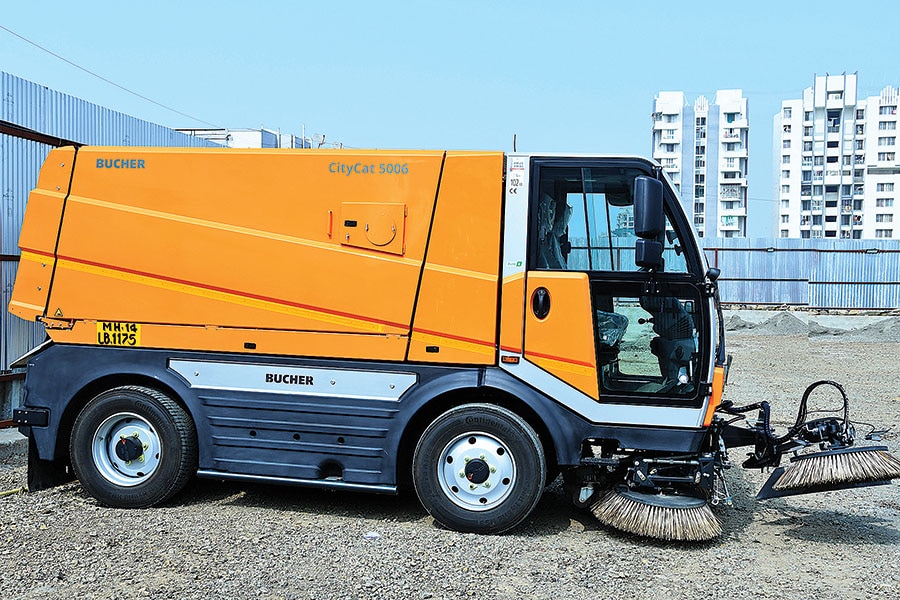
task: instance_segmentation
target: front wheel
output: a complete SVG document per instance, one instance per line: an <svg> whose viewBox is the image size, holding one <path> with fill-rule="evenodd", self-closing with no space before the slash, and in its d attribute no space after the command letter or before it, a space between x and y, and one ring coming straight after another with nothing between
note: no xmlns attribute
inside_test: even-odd
<svg viewBox="0 0 900 600"><path fill-rule="evenodd" d="M79 414L74 424L70 441L70 454L74 471L85 490L102 503L116 508L141 508L158 504L172 497L182 489L197 469L197 443L193 420L181 406L165 394L146 387L128 386L111 389L93 398Z"/></svg>
<svg viewBox="0 0 900 600"><path fill-rule="evenodd" d="M524 419L504 408L487 404L470 404L454 408L443 414L426 428L417 445L413 459L413 476L416 492L422 504L436 521L447 527L461 532L502 533L521 523L536 506L544 489L547 473L543 448L535 431Z"/></svg>

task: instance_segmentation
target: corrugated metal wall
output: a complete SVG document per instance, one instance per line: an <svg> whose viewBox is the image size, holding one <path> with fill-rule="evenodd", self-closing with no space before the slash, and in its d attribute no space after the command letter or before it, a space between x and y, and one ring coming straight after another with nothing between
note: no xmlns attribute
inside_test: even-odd
<svg viewBox="0 0 900 600"><path fill-rule="evenodd" d="M141 120L48 88L0 71L0 120L42 134L83 144L204 147L217 145L201 138L189 136L160 125ZM22 321L6 311L17 269L18 239L28 195L36 183L40 167L53 146L12 135L0 134L0 206L2 221L0 225L0 312L0 371L7 370L11 362L45 338L42 326Z"/></svg>
<svg viewBox="0 0 900 600"><path fill-rule="evenodd" d="M870 309L892 309L900 307L900 240L847 240L833 241L806 239L759 238L753 239L728 238L702 239L711 266L721 268L720 293L724 302L754 304L796 305L814 308Z"/></svg>

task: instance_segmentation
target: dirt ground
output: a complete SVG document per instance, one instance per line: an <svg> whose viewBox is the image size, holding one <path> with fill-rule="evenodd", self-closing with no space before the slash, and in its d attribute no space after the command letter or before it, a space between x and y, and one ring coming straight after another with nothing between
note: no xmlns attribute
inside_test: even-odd
<svg viewBox="0 0 900 600"><path fill-rule="evenodd" d="M896 597L900 582L900 483L757 502L754 496L767 474L741 469L743 450L732 450L729 480L735 506L714 509L723 521L724 535L709 543L668 543L638 538L606 528L567 501L558 483L550 487L529 521L501 537L460 534L437 527L412 496L391 497L198 480L166 507L140 511L114 510L101 507L74 483L40 493L0 496L0 598L339 598L600 598L813 598L846 600ZM851 413L861 434L870 430L863 422L890 429L881 442L900 456L900 344L863 336L813 335L792 330L787 321L767 327L741 329L729 335L728 352L735 357L726 397L740 405L765 399L773 403L774 426L780 431L795 419L797 403L807 385L822 378L842 382L851 400ZM25 484L25 468L21 460L0 464L0 493ZM813 395L813 404L835 405L837 396L826 393Z"/></svg>

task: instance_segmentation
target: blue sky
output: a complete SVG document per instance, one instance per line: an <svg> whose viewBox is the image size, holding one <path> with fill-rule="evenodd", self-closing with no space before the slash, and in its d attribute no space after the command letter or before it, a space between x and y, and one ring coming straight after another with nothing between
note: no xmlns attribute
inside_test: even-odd
<svg viewBox="0 0 900 600"><path fill-rule="evenodd" d="M772 119L783 99L798 98L816 74L858 72L861 95L875 95L886 85L900 85L900 12L895 1L818 2L763 1L516 2L459 0L455 2L258 1L54 2L0 0L0 24L117 84L205 122L224 127L265 127L297 134L325 133L327 140L353 147L480 149L511 150L514 133L522 151L650 153L650 112L655 93L683 89L691 100L702 93L711 99L717 89L741 88L750 101L750 235L768 235L771 188ZM176 128L205 125L128 94L0 30L0 70L135 116Z"/></svg>

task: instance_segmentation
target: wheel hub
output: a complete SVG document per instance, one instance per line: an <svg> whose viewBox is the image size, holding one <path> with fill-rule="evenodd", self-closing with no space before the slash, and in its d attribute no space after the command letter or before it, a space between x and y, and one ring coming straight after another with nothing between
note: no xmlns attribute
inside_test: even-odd
<svg viewBox="0 0 900 600"><path fill-rule="evenodd" d="M131 437L122 437L117 444L116 442L115 451L117 457L124 461L132 461L139 458L143 453L144 450L143 445L139 437L133 436Z"/></svg>
<svg viewBox="0 0 900 600"><path fill-rule="evenodd" d="M474 484L479 485L485 482L489 478L490 472L490 468L486 462L480 458L476 458L467 463L465 469L465 475L466 479Z"/></svg>
<svg viewBox="0 0 900 600"><path fill-rule="evenodd" d="M101 475L110 482L125 487L139 485L151 477L159 465L162 451L162 443L154 427L145 419L133 413L122 412L113 414L101 423L94 435L92 449L92 456L94 464Z"/></svg>
<svg viewBox="0 0 900 600"><path fill-rule="evenodd" d="M517 473L515 459L502 442L492 435L480 432L473 432L456 437L446 446L441 455L441 461L438 471L438 478L442 491L453 503L462 508L474 511L485 511L494 508L503 502L512 491Z"/></svg>

